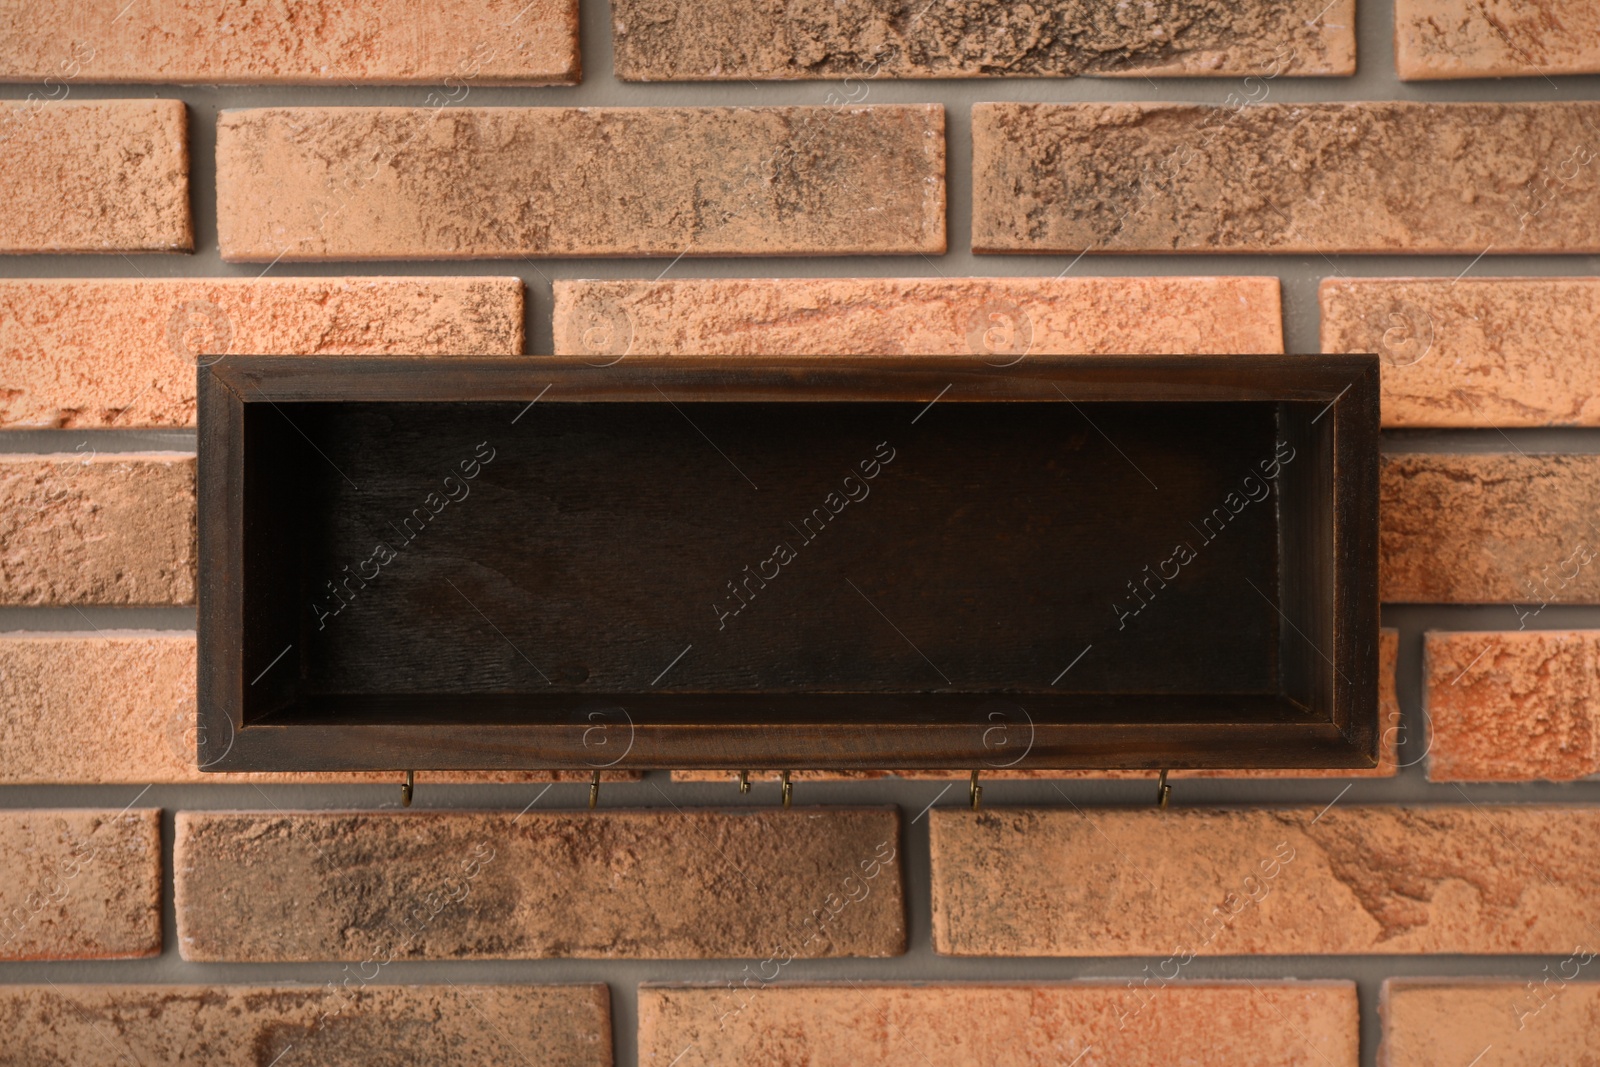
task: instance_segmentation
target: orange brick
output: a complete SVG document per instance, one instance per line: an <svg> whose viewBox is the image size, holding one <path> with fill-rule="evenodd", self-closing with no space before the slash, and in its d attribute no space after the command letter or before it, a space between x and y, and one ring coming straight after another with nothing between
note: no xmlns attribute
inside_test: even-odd
<svg viewBox="0 0 1600 1067"><path fill-rule="evenodd" d="M384 1064L405 1056L413 1062L461 1064L538 1064L550 1067L612 1067L609 994L605 984L535 985L396 985L379 969L372 983L364 975L357 974L355 965L325 986L247 985L9 985L0 987L0 1027L10 1062L32 1065L163 1064L178 1067L309 1067L334 1064Z"/></svg>
<svg viewBox="0 0 1600 1067"><path fill-rule="evenodd" d="M762 809L732 811L668 809L579 812L183 812L177 816L174 866L180 950L186 960L276 961L358 959L374 954L395 959L588 958L800 958L897 955L905 950L904 908L899 859L899 815L895 809Z"/></svg>
<svg viewBox="0 0 1600 1067"><path fill-rule="evenodd" d="M1062 77L1080 74L1202 76L1350 75L1355 69L1354 0L1251 0L1222 7L1198 0L1109 8L1095 0L1058 0L1038 5L928 3L907 11L869 0L837 0L823 9L723 0L617 0L612 7L617 76L636 81L852 78ZM846 83L847 99L865 99L866 89Z"/></svg>
<svg viewBox="0 0 1600 1067"><path fill-rule="evenodd" d="M1380 632L1380 674L1379 713L1382 732L1379 765L1369 770L1296 770L1262 769L1230 771L1171 771L1168 780L1208 778L1248 779L1279 778L1356 778L1396 776L1402 757L1407 766L1420 760L1421 741L1401 753L1400 746L1405 740L1395 688L1395 672L1398 649L1398 630L1385 629ZM791 771L791 782L875 779L893 777L910 780L969 780L970 771L818 771ZM982 770L980 782L1040 779L1155 779L1154 773L1144 770L1113 771L1035 770ZM737 771L673 771L674 782L736 782ZM763 770L750 772L752 781L777 781L780 771ZM962 796L950 793L948 804L958 802Z"/></svg>
<svg viewBox="0 0 1600 1067"><path fill-rule="evenodd" d="M942 253L945 249L943 109L938 104L861 107L454 108L442 111L359 107L223 111L218 122L218 227L225 260L454 259L548 256L755 255Z"/></svg>
<svg viewBox="0 0 1600 1067"><path fill-rule="evenodd" d="M1477 453L1466 454L1406 453L1383 456L1380 483L1380 592L1385 603L1600 603L1600 567L1587 560L1600 546L1600 531L1592 521L1600 512L1600 455Z"/></svg>
<svg viewBox="0 0 1600 1067"><path fill-rule="evenodd" d="M7 874L0 882L0 960L143 958L160 954L162 890L160 812L152 809L74 810L13 810L0 812L0 866ZM14 1031L0 1023L0 1031L14 1037Z"/></svg>
<svg viewBox="0 0 1600 1067"><path fill-rule="evenodd" d="M403 776L396 772L320 773L211 773L196 767L196 643L193 631L100 631L0 634L0 717L8 726L0 732L0 785L62 783L180 783L275 782L376 783L398 785ZM517 783L588 780L588 773L536 771L446 772L423 769L417 774L418 793L437 783ZM607 771L604 781L635 780L638 772Z"/></svg>
<svg viewBox="0 0 1600 1067"><path fill-rule="evenodd" d="M993 355L999 364L1029 354L1282 353L1280 283L1272 277L1091 278L715 279L554 281L554 340L557 355L834 355L965 354Z"/></svg>
<svg viewBox="0 0 1600 1067"><path fill-rule="evenodd" d="M863 985L859 980L825 985L777 985L760 981L720 986L644 985L639 990L639 1062L642 1067L666 1067L680 1057L684 1067L737 1067L754 1062L844 1067L872 1064L914 1067L1166 1067L1177 1064L1224 1063L1238 1067L1275 1067L1291 1064L1355 1067L1360 1062L1358 1004L1354 983L1338 981L1292 982L1116 982L1081 981L1035 984Z"/></svg>
<svg viewBox="0 0 1600 1067"><path fill-rule="evenodd" d="M1362 102L1221 107L1180 104L1050 104L982 103L973 106L973 250L977 252L1326 253L1600 252L1600 165L1585 166L1564 183L1547 178L1576 152L1600 154L1600 102L1503 104Z"/></svg>
<svg viewBox="0 0 1600 1067"><path fill-rule="evenodd" d="M1365 278L1323 280L1320 289L1322 350L1328 352L1374 352L1382 357L1382 419L1386 427L1515 427L1600 425L1600 362L1589 340L1600 333L1600 278L1487 278L1481 279Z"/></svg>
<svg viewBox="0 0 1600 1067"><path fill-rule="evenodd" d="M461 277L325 278L164 280L0 280L0 360L6 367L5 388L0 390L0 427L136 428L195 425L195 364L212 362L220 354L345 355L511 355L523 351L523 286L519 278Z"/></svg>
<svg viewBox="0 0 1600 1067"><path fill-rule="evenodd" d="M32 82L52 78L56 83L359 84L445 83L429 97L430 107L461 103L475 85L573 84L579 80L577 0L458 0L443 5L419 5L402 0L365 0L361 3L307 0L286 7L259 0L246 0L222 12L201 0L143 0L131 6L124 0L33 0L0 8L0 81Z"/></svg>
<svg viewBox="0 0 1600 1067"><path fill-rule="evenodd" d="M188 166L185 104L172 100L119 100L83 102L38 99L0 103L0 201L7 205L0 215L0 253L145 252L192 251L193 241L188 194Z"/></svg>
<svg viewBox="0 0 1600 1067"><path fill-rule="evenodd" d="M0 454L0 605L162 605L195 602L195 461L192 455L165 453L97 455L91 446L79 454Z"/></svg>
<svg viewBox="0 0 1600 1067"><path fill-rule="evenodd" d="M1600 631L1512 631L1504 632L1430 632L1425 635L1425 691L1429 738L1429 778L1438 781L1569 781L1600 772ZM1519 613L1537 618L1539 603L1518 606Z"/></svg>
<svg viewBox="0 0 1600 1067"><path fill-rule="evenodd" d="M1529 980L1392 978L1383 983L1379 1007L1383 1023L1383 1038L1377 1061L1385 1067L1463 1067L1478 1058L1483 1067L1547 1067L1554 1064L1577 1065L1592 1061L1595 1042L1595 1020L1600 1011L1600 985L1594 982L1595 943L1587 937L1545 965Z"/></svg>
<svg viewBox="0 0 1600 1067"><path fill-rule="evenodd" d="M1411 808L1344 806L1329 782L1329 806L1265 810L1054 808L986 809L983 813L935 808L930 814L934 946L939 953L961 956L1157 956L1163 974L1195 956L1330 954L1564 954L1596 929L1600 900L1591 889L1600 871L1600 809L1589 807L1455 805Z"/></svg>
<svg viewBox="0 0 1600 1067"><path fill-rule="evenodd" d="M1415 80L1600 73L1600 9L1590 0L1395 0L1395 47L1397 71L1402 80Z"/></svg>

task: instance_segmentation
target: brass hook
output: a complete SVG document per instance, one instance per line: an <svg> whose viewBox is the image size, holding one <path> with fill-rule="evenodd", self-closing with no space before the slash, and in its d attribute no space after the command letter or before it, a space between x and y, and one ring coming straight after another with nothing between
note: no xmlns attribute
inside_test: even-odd
<svg viewBox="0 0 1600 1067"><path fill-rule="evenodd" d="M1162 810L1167 809L1172 788L1167 784L1168 770L1164 768L1160 772L1158 783L1157 802L1158 808Z"/></svg>
<svg viewBox="0 0 1600 1067"><path fill-rule="evenodd" d="M780 776L781 783L782 803L783 808L787 809L791 807L792 797L792 784L790 780L790 771L784 769Z"/></svg>
<svg viewBox="0 0 1600 1067"><path fill-rule="evenodd" d="M983 792L982 787L978 784L979 776L979 771L975 769L971 772L971 776L969 790L972 810L976 812L980 809Z"/></svg>
<svg viewBox="0 0 1600 1067"><path fill-rule="evenodd" d="M601 773L599 770L595 770L592 775L588 807L592 809L596 808L599 796Z"/></svg>
<svg viewBox="0 0 1600 1067"><path fill-rule="evenodd" d="M401 802L403 807L410 807L414 796L415 771L407 771L401 786Z"/></svg>
<svg viewBox="0 0 1600 1067"><path fill-rule="evenodd" d="M742 796L750 792L749 770L741 770L738 775L739 783L739 790Z"/></svg>

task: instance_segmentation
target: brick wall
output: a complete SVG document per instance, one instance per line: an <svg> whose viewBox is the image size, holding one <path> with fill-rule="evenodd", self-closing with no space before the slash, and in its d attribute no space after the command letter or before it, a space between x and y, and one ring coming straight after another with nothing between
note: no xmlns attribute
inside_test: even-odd
<svg viewBox="0 0 1600 1067"><path fill-rule="evenodd" d="M560 1063L577 1067L772 1064L1302 1064L1460 1067L1591 1062L1600 1015L1600 438L1600 26L1592 0L1160 0L1151 4L720 0L502 0L221 5L194 0L0 0L0 624L0 1064ZM1321 349L1383 355L1384 763L1371 774L1178 774L1166 813L1147 775L992 774L978 815L957 776L799 775L789 812L766 771L744 797L724 774L612 775L594 813L574 775L422 773L413 809L399 811L398 774L202 774L194 765L194 361L206 352L479 354L1296 352Z"/></svg>

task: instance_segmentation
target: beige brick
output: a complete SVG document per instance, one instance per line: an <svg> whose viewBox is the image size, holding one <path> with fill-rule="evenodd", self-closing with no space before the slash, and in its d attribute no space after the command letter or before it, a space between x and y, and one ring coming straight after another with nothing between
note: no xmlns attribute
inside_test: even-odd
<svg viewBox="0 0 1600 1067"><path fill-rule="evenodd" d="M1600 454L1405 453L1383 456L1380 483L1380 592L1384 602L1461 603L1600 603L1600 569L1591 559L1600 543L1600 531L1592 521L1600 512Z"/></svg>
<svg viewBox="0 0 1600 1067"><path fill-rule="evenodd" d="M1282 353L1280 286L1274 277L1089 278L726 279L563 281L554 282L554 341L557 355L689 354L700 355L967 354L992 355L1001 363L1029 354Z"/></svg>
<svg viewBox="0 0 1600 1067"><path fill-rule="evenodd" d="M0 362L6 366L5 387L0 389L0 427L131 428L195 425L195 364L214 362L218 354L346 355L505 355L522 353L524 300L521 280L511 277L327 278L160 280L0 280Z"/></svg>
<svg viewBox="0 0 1600 1067"><path fill-rule="evenodd" d="M1594 983L1594 940L1587 937L1544 965L1532 980L1514 981L1486 979L1389 979L1383 983L1378 1010L1383 1020L1383 1039L1378 1056L1381 1067L1463 1067L1478 1058L1482 1067L1541 1067L1588 1064L1594 1057L1596 1017L1600 1015L1600 984Z"/></svg>
<svg viewBox="0 0 1600 1067"><path fill-rule="evenodd" d="M880 78L1058 77L1082 74L1204 76L1350 75L1355 71L1355 0L1252 0L1225 6L1202 0L1171 0L1112 8L1094 0L1053 0L1049 4L928 3L913 7L876 0L846 0L817 6L741 0L618 0L611 7L617 76L634 81L850 78L856 82ZM864 99L871 89L847 82L843 99Z"/></svg>
<svg viewBox="0 0 1600 1067"><path fill-rule="evenodd" d="M1591 889L1600 870L1600 808L1542 806L1352 807L1334 803L1301 809L1259 810L1051 808L931 811L933 942L939 953L963 956L1160 956L1168 971L1187 956L1333 954L1565 954L1600 921L1600 899Z"/></svg>
<svg viewBox="0 0 1600 1067"><path fill-rule="evenodd" d="M78 454L0 454L0 605L162 605L195 602L196 525L195 458L182 453L98 454L90 446Z"/></svg>
<svg viewBox="0 0 1600 1067"><path fill-rule="evenodd" d="M1377 352L1382 358L1382 419L1386 427L1515 427L1600 425L1600 360L1590 340L1600 332L1600 279L1595 278L1325 279L1320 288L1322 352Z"/></svg>
<svg viewBox="0 0 1600 1067"><path fill-rule="evenodd" d="M1600 153L1600 102L1490 104L1365 102L1208 107L1184 104L1047 104L981 103L973 106L973 251L981 252L1465 253L1600 252L1600 166L1586 166L1564 183L1550 176L1576 151Z"/></svg>
<svg viewBox="0 0 1600 1067"><path fill-rule="evenodd" d="M180 949L187 960L280 961L362 958L372 952L403 959L662 958L891 956L905 951L905 934L896 809L760 809L729 811L700 809L492 812L185 812L178 815L174 860Z"/></svg>
<svg viewBox="0 0 1600 1067"><path fill-rule="evenodd" d="M1421 759L1422 741L1401 752L1400 745L1406 741L1395 688L1395 672L1398 647L1398 630L1384 629L1380 634L1379 716L1382 731L1378 766L1370 769L1302 770L1262 769L1227 771L1171 771L1168 780L1208 778L1249 779L1274 778L1356 778L1396 776L1402 758L1408 766ZM981 771L980 785L992 781L1043 779L1090 779L1155 780L1155 773L1145 770L1104 771L1100 770L1029 770L1001 769ZM815 770L791 772L791 782L877 779L892 777L910 780L967 781L971 771L857 771ZM672 771L674 782L736 782L739 772L720 771ZM750 771L752 781L779 781L779 770ZM950 793L947 803L957 803L963 796Z"/></svg>
<svg viewBox="0 0 1600 1067"><path fill-rule="evenodd" d="M1425 704L1429 730L1429 778L1438 781L1568 781L1600 772L1600 631L1510 631L1502 632L1430 632L1425 635ZM1516 609L1530 620L1538 616L1540 604L1531 602Z"/></svg>
<svg viewBox="0 0 1600 1067"><path fill-rule="evenodd" d="M1178 1064L1226 1064L1242 1067L1280 1067L1285 1064L1355 1067L1360 1062L1358 1004L1354 983L1338 981L1296 982L1153 982L1143 989L1127 982L1080 981L1037 984L864 985L856 981L819 985L769 985L760 981L722 987L646 985L639 990L640 1067L666 1067L682 1056L682 1067L738 1067L751 1063L805 1064L809 1067L1001 1067L1171 1067Z"/></svg>
<svg viewBox="0 0 1600 1067"><path fill-rule="evenodd" d="M612 1067L609 996L605 984L537 985L383 985L365 980L370 972L378 982L393 982L376 961L358 968L353 961L348 970L326 986L247 985L12 985L0 987L0 1031L6 1034L5 1062L34 1067L101 1064L160 1064L172 1067L315 1067L425 1063L470 1065L538 1063L543 1067Z"/></svg>
<svg viewBox="0 0 1600 1067"><path fill-rule="evenodd" d="M399 772L315 773L309 772L213 773L198 769L196 751L196 643L193 631L111 631L34 633L19 631L0 634L0 784L307 782L400 784ZM419 796L434 784L543 782L588 780L589 773L537 771L448 772L423 770L416 775ZM606 771L606 782L637 779L638 772Z"/></svg>
<svg viewBox="0 0 1600 1067"><path fill-rule="evenodd" d="M0 81L54 81L67 83L348 84L444 83L428 100L429 107L461 103L479 85L575 84L579 79L577 0L456 0L444 5L420 5L402 0L298 0L291 7L266 0L244 0L223 11L202 0L143 0L130 6L125 0L13 0L0 6Z"/></svg>
<svg viewBox="0 0 1600 1067"><path fill-rule="evenodd" d="M1416 80L1600 73L1600 7L1591 0L1395 0L1395 47L1397 71L1402 80Z"/></svg>
<svg viewBox="0 0 1600 1067"><path fill-rule="evenodd" d="M218 121L218 226L225 260L444 259L550 256L627 256L941 253L945 250L943 109L938 104L862 107L453 108L441 111L359 107L225 110Z"/></svg>
<svg viewBox="0 0 1600 1067"><path fill-rule="evenodd" d="M188 165L185 104L174 100L115 100L82 102L42 99L0 102L0 203L0 253L145 252L192 251L193 241L188 194Z"/></svg>
<svg viewBox="0 0 1600 1067"><path fill-rule="evenodd" d="M121 810L9 810L0 814L0 914L0 960L101 959L146 957L160 954L162 889L160 811L130 808ZM15 1033L0 1023L0 1032Z"/></svg>

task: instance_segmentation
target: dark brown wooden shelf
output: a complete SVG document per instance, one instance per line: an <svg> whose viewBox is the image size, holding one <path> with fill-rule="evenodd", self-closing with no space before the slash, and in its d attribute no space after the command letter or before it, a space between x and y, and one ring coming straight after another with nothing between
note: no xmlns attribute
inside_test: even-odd
<svg viewBox="0 0 1600 1067"><path fill-rule="evenodd" d="M1371 767L1377 750L1377 360L1372 356L1030 357L1008 368L964 358L629 358L606 368L550 357L476 359L230 357L200 371L200 764L211 770L599 768Z"/></svg>

